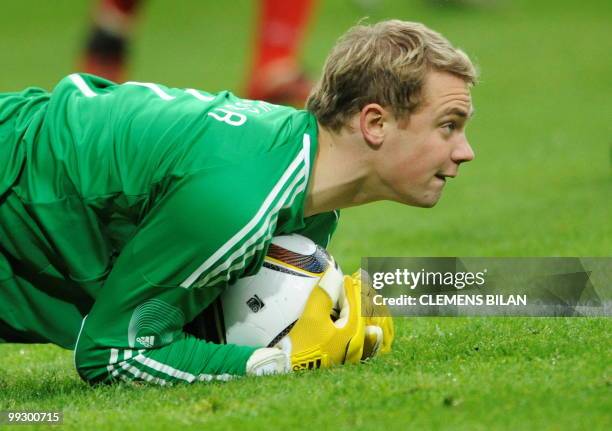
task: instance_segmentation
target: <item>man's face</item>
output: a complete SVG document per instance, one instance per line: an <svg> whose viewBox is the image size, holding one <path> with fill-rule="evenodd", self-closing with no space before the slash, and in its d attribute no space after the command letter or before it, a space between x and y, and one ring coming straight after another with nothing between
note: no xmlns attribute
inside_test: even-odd
<svg viewBox="0 0 612 431"><path fill-rule="evenodd" d="M473 111L469 88L465 81L458 77L449 73L432 71L427 76L423 89L421 106L406 119L398 121L391 118L383 124L384 140L379 152L377 168L380 178L390 193L389 199L416 206L433 207L439 199L447 178L457 176L459 164L474 159L474 154L465 136L465 126Z"/></svg>

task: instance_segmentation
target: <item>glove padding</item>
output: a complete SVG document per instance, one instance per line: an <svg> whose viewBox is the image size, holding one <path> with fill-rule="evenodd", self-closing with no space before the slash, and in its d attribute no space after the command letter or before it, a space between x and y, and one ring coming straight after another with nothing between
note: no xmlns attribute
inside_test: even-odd
<svg viewBox="0 0 612 431"><path fill-rule="evenodd" d="M338 319L333 321L331 317L334 304L327 290L318 285L314 288L305 306L304 312L288 335L289 342L282 347L290 353L293 370L309 369L323 367L327 367L347 363L356 363L361 360L363 352L365 332L365 321L361 314L361 304L360 283L355 281L352 277L344 276L343 287L339 300L340 313Z"/></svg>

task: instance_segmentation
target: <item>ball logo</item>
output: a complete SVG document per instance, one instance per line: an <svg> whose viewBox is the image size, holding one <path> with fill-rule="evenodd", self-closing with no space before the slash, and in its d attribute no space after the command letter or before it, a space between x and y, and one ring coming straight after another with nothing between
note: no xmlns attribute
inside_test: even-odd
<svg viewBox="0 0 612 431"><path fill-rule="evenodd" d="M246 301L247 306L250 308L253 313L257 313L260 309L264 307L265 305L261 299L256 295L253 296Z"/></svg>

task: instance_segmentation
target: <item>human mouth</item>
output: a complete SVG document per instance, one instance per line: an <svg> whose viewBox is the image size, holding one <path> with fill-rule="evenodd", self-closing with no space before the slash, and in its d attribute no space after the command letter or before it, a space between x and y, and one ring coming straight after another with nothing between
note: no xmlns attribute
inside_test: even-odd
<svg viewBox="0 0 612 431"><path fill-rule="evenodd" d="M435 177L445 182L446 182L446 178L454 178L455 176L455 175L440 173L439 173L435 175Z"/></svg>

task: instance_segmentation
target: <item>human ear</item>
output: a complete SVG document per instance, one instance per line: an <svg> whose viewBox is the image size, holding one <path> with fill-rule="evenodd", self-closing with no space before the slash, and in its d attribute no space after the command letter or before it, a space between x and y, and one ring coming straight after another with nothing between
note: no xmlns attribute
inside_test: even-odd
<svg viewBox="0 0 612 431"><path fill-rule="evenodd" d="M371 146L378 147L384 142L384 132L383 128L386 111L383 107L376 103L372 103L365 106L361 109L359 117L360 123L360 131L365 141Z"/></svg>

